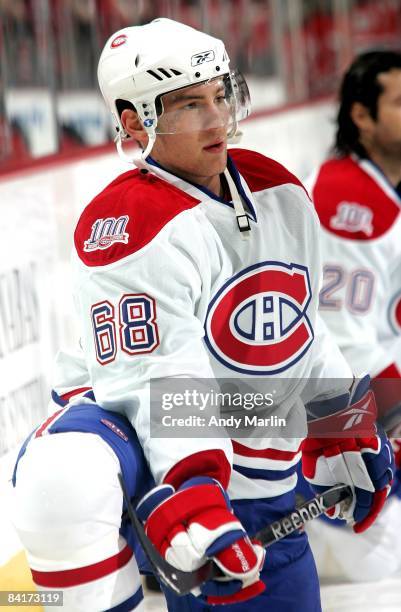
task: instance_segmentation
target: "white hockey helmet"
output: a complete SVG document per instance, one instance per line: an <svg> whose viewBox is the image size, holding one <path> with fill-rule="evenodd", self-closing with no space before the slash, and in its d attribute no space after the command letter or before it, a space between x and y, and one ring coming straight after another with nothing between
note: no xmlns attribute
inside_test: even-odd
<svg viewBox="0 0 401 612"><path fill-rule="evenodd" d="M116 142L121 153L121 140L128 138L120 119L121 110L128 101L133 105L141 120L149 137L149 143L142 155L143 161L150 152L156 137L158 120L163 111L161 95L192 85L198 85L222 76L228 93L231 118L228 128L230 137L235 134L238 121L248 115L250 111L249 93L245 81L240 73L230 73L228 56L222 41L178 22L161 17L145 25L125 28L112 35L107 42L100 57L98 68L98 78L101 91L106 103L112 114L117 132Z"/></svg>

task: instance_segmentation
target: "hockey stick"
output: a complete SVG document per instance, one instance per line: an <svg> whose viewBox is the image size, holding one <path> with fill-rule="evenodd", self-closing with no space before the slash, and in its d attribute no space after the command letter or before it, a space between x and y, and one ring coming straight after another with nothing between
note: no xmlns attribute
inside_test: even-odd
<svg viewBox="0 0 401 612"><path fill-rule="evenodd" d="M198 569L191 572L179 570L166 561L157 550L147 536L141 523L137 517L130 500L121 474L118 475L129 517L136 535L151 565L154 572L165 584L179 595L185 595L206 581L214 578L221 577L222 573L213 562L209 561ZM252 537L260 542L265 547L269 546L303 527L305 523L316 518L334 506L352 495L351 489L345 485L337 485L301 505L288 515L263 528Z"/></svg>
<svg viewBox="0 0 401 612"><path fill-rule="evenodd" d="M121 474L118 474L119 479L127 509L127 513L136 535L150 563L155 574L169 587L179 595L185 595L205 581L222 576L219 569L211 560L198 569L191 572L182 571L169 564L160 554L146 535L142 524L137 517L131 503ZM318 517L337 504L352 496L352 490L347 485L337 485L297 507L288 515L263 528L252 537L260 542L266 548L303 527L305 523ZM401 426L401 406L396 406L393 410L381 417L378 421L385 431L390 433Z"/></svg>

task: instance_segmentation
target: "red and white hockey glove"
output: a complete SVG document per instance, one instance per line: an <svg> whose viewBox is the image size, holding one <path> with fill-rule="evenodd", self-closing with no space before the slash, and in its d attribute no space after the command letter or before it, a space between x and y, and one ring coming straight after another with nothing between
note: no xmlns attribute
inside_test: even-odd
<svg viewBox="0 0 401 612"><path fill-rule="evenodd" d="M259 573L264 561L265 551L260 545L251 542L242 525L233 514L227 494L217 481L208 477L195 477L182 484L177 491L170 485L162 485L149 492L140 502L137 507L138 516L144 524L147 535L164 558L175 567L185 571L191 571L200 567L210 558L216 563L224 575L221 579L206 582L195 595L201 596L210 604L228 604L247 600L263 592L265 585L259 578Z"/></svg>
<svg viewBox="0 0 401 612"><path fill-rule="evenodd" d="M368 437L341 437L337 438L309 437L303 443L302 467L304 476L315 491L320 492L337 484L345 484L350 486L353 492L352 502L348 505L340 504L327 513L331 518L341 518L354 523L353 528L356 533L360 533L370 527L381 510L390 491L395 469L394 462L394 457L389 440L383 431L377 431ZM369 401L369 391L361 394L361 384L356 390L356 396L362 399L349 405L347 411L347 416L361 414L362 408L353 408L357 406L364 406L364 411ZM361 381L365 386L367 381Z"/></svg>

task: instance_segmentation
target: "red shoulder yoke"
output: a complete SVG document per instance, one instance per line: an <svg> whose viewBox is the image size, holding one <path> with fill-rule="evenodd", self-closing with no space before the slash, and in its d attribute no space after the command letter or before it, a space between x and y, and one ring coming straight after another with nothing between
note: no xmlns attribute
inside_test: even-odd
<svg viewBox="0 0 401 612"><path fill-rule="evenodd" d="M322 225L326 230L340 237L357 241L366 241L375 239L383 235L391 228L401 211L396 202L387 195L378 182L368 174L350 157L328 160L320 168L312 193L314 204Z"/></svg>
<svg viewBox="0 0 401 612"><path fill-rule="evenodd" d="M75 247L79 257L88 266L101 266L113 263L139 250L152 241L166 224L182 212L198 205L199 201L165 181L150 173L143 173L137 170L132 170L121 175L92 200L80 217L74 235Z"/></svg>

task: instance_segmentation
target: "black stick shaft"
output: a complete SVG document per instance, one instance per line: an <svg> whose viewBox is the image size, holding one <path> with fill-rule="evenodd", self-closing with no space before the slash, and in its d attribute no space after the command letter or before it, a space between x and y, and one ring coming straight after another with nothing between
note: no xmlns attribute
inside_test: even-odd
<svg viewBox="0 0 401 612"><path fill-rule="evenodd" d="M348 486L338 485L295 508L293 512L277 521L263 528L252 537L260 541L265 548L293 533L303 527L307 522L316 518L321 515L330 508L352 496L352 491Z"/></svg>

